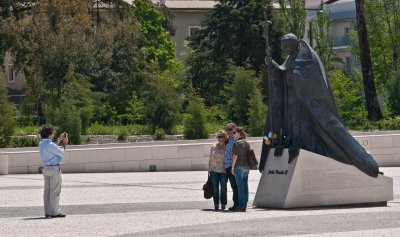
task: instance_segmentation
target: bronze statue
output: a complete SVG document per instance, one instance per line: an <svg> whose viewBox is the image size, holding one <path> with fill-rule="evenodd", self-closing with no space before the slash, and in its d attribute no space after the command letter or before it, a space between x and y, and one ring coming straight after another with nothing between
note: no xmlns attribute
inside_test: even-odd
<svg viewBox="0 0 400 237"><path fill-rule="evenodd" d="M285 62L280 66L267 55L266 62L269 66L270 80L270 89L266 128L259 169L263 171L270 149L275 147L275 156L281 156L284 147L289 149L289 163L298 155L301 148L336 160L343 163L353 165L370 176L377 177L379 172L378 164L353 137L347 131L340 119L323 66L316 52L304 41L299 39L293 34L286 34L281 41L281 48L288 56Z"/></svg>

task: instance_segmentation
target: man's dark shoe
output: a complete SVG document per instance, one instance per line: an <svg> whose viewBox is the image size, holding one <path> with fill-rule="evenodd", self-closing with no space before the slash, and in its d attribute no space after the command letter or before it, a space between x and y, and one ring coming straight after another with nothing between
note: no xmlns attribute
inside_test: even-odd
<svg viewBox="0 0 400 237"><path fill-rule="evenodd" d="M233 206L227 209L230 211L235 211L235 210L237 207L238 206Z"/></svg>
<svg viewBox="0 0 400 237"><path fill-rule="evenodd" d="M45 215L45 218L50 219L52 218L51 215Z"/></svg>
<svg viewBox="0 0 400 237"><path fill-rule="evenodd" d="M62 218L66 217L66 215L61 213L57 214L59 215L51 216L53 218Z"/></svg>
<svg viewBox="0 0 400 237"><path fill-rule="evenodd" d="M221 208L221 210L225 210L226 209L226 205L222 205Z"/></svg>
<svg viewBox="0 0 400 237"><path fill-rule="evenodd" d="M240 212L246 212L246 208L239 207L235 207L237 208L233 211Z"/></svg>

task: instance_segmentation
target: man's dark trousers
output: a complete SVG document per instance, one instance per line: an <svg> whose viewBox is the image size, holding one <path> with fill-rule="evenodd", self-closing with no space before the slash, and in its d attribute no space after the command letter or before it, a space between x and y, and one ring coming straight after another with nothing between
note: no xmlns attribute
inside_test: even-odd
<svg viewBox="0 0 400 237"><path fill-rule="evenodd" d="M233 199L234 205L232 206L237 207L239 204L238 190L235 177L232 173L232 167L230 167L226 169L226 170L228 177L233 193Z"/></svg>

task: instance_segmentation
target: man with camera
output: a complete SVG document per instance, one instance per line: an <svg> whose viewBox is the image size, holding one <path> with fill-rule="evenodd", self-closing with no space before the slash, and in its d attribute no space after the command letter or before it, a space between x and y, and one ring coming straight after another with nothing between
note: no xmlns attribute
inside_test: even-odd
<svg viewBox="0 0 400 237"><path fill-rule="evenodd" d="M67 215L60 213L59 202L62 182L60 165L63 161L65 156L65 149L68 142L68 134L64 132L59 137L56 144L52 141L54 134L54 130L53 126L48 124L43 126L40 132L41 137L41 141L39 145L40 155L41 160L43 165L42 173L45 179L44 188L44 200L45 218L61 218Z"/></svg>

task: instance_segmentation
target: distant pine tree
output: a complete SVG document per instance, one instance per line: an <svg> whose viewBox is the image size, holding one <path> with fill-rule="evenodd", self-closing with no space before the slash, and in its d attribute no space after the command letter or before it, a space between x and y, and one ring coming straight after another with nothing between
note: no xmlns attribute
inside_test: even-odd
<svg viewBox="0 0 400 237"><path fill-rule="evenodd" d="M59 109L55 112L56 123L57 127L56 134L57 138L62 132L68 132L69 144L80 145L81 143L81 135L82 123L80 114L76 107L70 101L66 99L62 99L62 102Z"/></svg>
<svg viewBox="0 0 400 237"><path fill-rule="evenodd" d="M254 93L251 96L249 100L249 105L250 105L248 110L249 122L248 120L249 125L247 131L253 136L259 136L263 135L266 117L266 106L264 102L263 103L263 98L261 93L259 89L256 89Z"/></svg>
<svg viewBox="0 0 400 237"><path fill-rule="evenodd" d="M208 135L206 129L206 122L204 118L204 105L202 101L198 100L192 100L189 104L188 110L188 114L184 121L184 135L186 139L203 139L208 138Z"/></svg>

